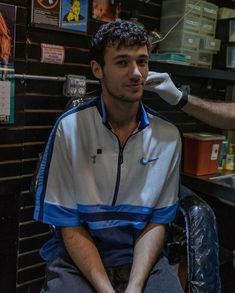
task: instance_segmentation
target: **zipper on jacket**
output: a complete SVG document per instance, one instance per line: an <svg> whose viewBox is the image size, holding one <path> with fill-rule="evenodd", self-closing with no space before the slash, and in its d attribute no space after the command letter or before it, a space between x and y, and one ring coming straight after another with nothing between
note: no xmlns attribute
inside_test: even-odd
<svg viewBox="0 0 235 293"><path fill-rule="evenodd" d="M127 142L130 138L131 137L137 134L139 132L136 132L130 135L127 139L124 145L122 146L121 147L120 141L117 135L113 132L117 139L118 140L119 148L118 164L117 169L117 176L115 188L113 198L112 205L115 205L117 200L117 197L119 189L120 182L121 176L121 166L123 163L123 154L124 148L127 143Z"/></svg>
<svg viewBox="0 0 235 293"><path fill-rule="evenodd" d="M106 126L116 137L118 142L119 150L118 160L117 173L116 181L113 198L112 202L112 206L114 206L116 203L119 190L120 183L121 177L121 166L123 163L123 153L125 146L130 138L131 137L139 133L140 132L139 127L130 135L129 136L125 142L123 146L122 147L119 138L113 130L110 124L108 123L107 122Z"/></svg>
<svg viewBox="0 0 235 293"><path fill-rule="evenodd" d="M118 161L117 172L117 176L115 188L113 198L112 205L115 205L116 204L117 196L119 189L121 174L121 166L123 162L123 148L121 147L119 139L118 138L119 146L119 152Z"/></svg>

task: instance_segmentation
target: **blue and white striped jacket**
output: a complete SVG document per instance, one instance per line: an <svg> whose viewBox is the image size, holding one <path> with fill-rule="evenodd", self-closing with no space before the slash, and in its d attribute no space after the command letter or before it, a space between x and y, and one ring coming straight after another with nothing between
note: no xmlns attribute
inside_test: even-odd
<svg viewBox="0 0 235 293"><path fill-rule="evenodd" d="M177 210L179 182L179 170L181 151L181 141L179 133L175 126L159 117L142 103L140 103L140 119L139 126L128 139L122 148L119 141L108 122L102 97L96 99L72 109L62 115L58 120L52 131L48 141L40 168L38 186L36 196L36 204L34 216L36 220L59 227L85 225L94 239L105 266L114 266L132 262L134 242L148 223L166 224L174 220ZM66 252L60 233L46 243L40 253L45 260L50 261L57 255Z"/></svg>

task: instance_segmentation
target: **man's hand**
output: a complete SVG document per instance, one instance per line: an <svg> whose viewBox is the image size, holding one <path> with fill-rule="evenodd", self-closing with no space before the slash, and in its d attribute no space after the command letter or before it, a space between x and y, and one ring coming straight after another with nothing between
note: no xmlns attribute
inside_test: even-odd
<svg viewBox="0 0 235 293"><path fill-rule="evenodd" d="M136 241L134 249L134 255L133 262L128 284L125 293L139 293L143 292L144 285L148 277L150 272L162 250L165 238L165 225L161 224L155 224L151 223L146 226L144 230Z"/></svg>
<svg viewBox="0 0 235 293"><path fill-rule="evenodd" d="M169 74L165 73L161 73L149 71L149 72L145 85L144 89L148 91L151 91L156 93L164 100L168 103L172 105L177 105L180 101L182 97L182 92L176 88L169 75Z"/></svg>
<svg viewBox="0 0 235 293"><path fill-rule="evenodd" d="M142 290L138 288L133 288L135 287L132 288L128 287L130 288L126 287L128 288L123 292L126 293L142 293Z"/></svg>
<svg viewBox="0 0 235 293"><path fill-rule="evenodd" d="M123 292L126 293L142 293L142 288L140 287L129 284L128 285L125 291Z"/></svg>
<svg viewBox="0 0 235 293"><path fill-rule="evenodd" d="M96 246L93 239L90 234L85 227L81 226L75 227L62 227L61 231L65 246L70 256L73 261L90 283L93 287L97 293L115 293L115 292L105 270L100 256Z"/></svg>

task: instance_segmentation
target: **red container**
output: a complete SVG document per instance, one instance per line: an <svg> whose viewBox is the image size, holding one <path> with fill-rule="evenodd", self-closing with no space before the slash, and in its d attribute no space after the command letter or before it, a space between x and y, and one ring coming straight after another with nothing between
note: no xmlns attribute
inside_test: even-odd
<svg viewBox="0 0 235 293"><path fill-rule="evenodd" d="M218 170L218 165L219 157L221 149L222 142L225 138L225 136L208 133L186 133L182 136L184 136L184 154L183 159L184 157L183 168L184 172L199 176L204 175L216 173Z"/></svg>

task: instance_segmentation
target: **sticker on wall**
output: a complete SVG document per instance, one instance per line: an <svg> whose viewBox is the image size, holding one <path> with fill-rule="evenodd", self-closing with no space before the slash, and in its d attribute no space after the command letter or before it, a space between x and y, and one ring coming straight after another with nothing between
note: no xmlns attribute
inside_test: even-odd
<svg viewBox="0 0 235 293"><path fill-rule="evenodd" d="M46 28L57 28L59 27L60 7L60 0L32 0L31 9L31 21L32 25L38 26Z"/></svg>
<svg viewBox="0 0 235 293"><path fill-rule="evenodd" d="M92 18L96 19L96 20L108 22L110 21L117 20L119 17L121 9L121 1L113 0L93 0L92 3Z"/></svg>
<svg viewBox="0 0 235 293"><path fill-rule="evenodd" d="M40 62L43 63L59 64L63 64L64 63L65 55L65 49L63 46L41 43L41 58Z"/></svg>
<svg viewBox="0 0 235 293"><path fill-rule="evenodd" d="M87 32L88 14L88 1L84 0L61 0L61 13L60 24L61 28L68 30L71 30L79 32Z"/></svg>

